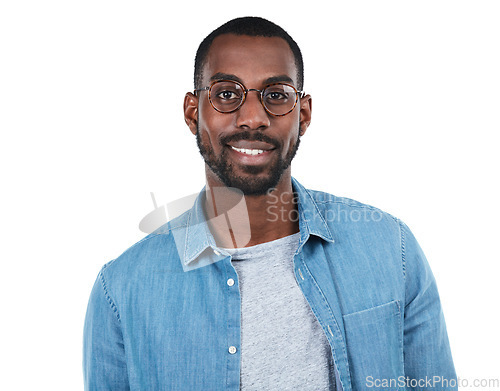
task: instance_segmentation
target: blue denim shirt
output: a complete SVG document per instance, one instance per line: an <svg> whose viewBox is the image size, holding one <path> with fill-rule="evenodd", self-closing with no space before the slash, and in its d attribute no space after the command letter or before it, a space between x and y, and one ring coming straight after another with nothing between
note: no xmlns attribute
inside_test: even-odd
<svg viewBox="0 0 500 391"><path fill-rule="evenodd" d="M293 260L296 280L324 331L332 350L337 387L346 391L374 389L411 390L456 390L456 378L436 283L423 253L411 232L403 222L373 207L348 199L306 189L292 178L293 189L298 195L300 242ZM240 296L238 278L230 257L217 247L204 217L201 193L192 208L147 236L101 269L92 291L85 320L83 365L86 390L239 390L240 370ZM234 284L226 283L233 278Z"/></svg>

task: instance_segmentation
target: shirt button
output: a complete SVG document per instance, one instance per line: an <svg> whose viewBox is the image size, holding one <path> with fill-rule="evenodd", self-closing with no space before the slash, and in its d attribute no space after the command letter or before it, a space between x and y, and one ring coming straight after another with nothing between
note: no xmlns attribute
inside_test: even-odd
<svg viewBox="0 0 500 391"><path fill-rule="evenodd" d="M233 286L235 282L232 278L229 278L227 281L228 286Z"/></svg>
<svg viewBox="0 0 500 391"><path fill-rule="evenodd" d="M219 256L220 254L220 252L214 249L215 250L213 250L216 255Z"/></svg>
<svg viewBox="0 0 500 391"><path fill-rule="evenodd" d="M237 350L235 346L230 346L228 350L230 354L235 354Z"/></svg>

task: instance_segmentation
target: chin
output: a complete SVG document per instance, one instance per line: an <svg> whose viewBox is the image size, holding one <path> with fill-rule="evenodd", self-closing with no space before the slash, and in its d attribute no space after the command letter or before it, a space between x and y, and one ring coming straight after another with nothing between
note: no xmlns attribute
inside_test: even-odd
<svg viewBox="0 0 500 391"><path fill-rule="evenodd" d="M255 174L235 175L236 174L219 176L219 179L228 187L233 187L241 190L244 195L251 196L267 195L270 189L274 189L278 184L284 172L274 171L265 176Z"/></svg>

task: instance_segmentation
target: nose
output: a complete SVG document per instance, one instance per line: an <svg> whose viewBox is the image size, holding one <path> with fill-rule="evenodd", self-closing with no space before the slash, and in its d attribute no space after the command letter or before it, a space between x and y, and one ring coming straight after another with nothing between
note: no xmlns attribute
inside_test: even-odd
<svg viewBox="0 0 500 391"><path fill-rule="evenodd" d="M270 119L268 114L265 110L260 100L260 92L253 90L249 90L245 100L240 108L236 111L237 119L237 126L240 127L255 130L263 130L270 126Z"/></svg>

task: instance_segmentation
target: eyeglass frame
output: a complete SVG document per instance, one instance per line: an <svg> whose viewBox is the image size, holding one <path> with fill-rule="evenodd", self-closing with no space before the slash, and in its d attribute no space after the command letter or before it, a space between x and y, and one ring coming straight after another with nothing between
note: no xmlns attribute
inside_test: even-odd
<svg viewBox="0 0 500 391"><path fill-rule="evenodd" d="M241 108L245 101L246 101L247 93L251 91L259 92L259 99L261 104L266 112L271 115L277 117L281 117L286 115L292 112L295 108L298 102L299 98L303 98L305 95L304 91L298 91L293 85L286 83L279 82L273 83L267 85L262 89L248 89L241 83L237 81L228 79L221 79L212 81L209 86L194 90L195 96L198 91L208 91L208 98L210 103L214 110L220 113L225 114L229 114L234 112ZM239 105L234 109L230 111L222 111L216 108L212 101L211 96L211 90L214 85L221 82L229 82L237 84L241 87L244 93L243 97ZM295 92L295 101L291 109L287 112L283 114L275 114L269 111L269 110L265 105L263 101L263 94L265 90L274 85L283 85L291 87Z"/></svg>

